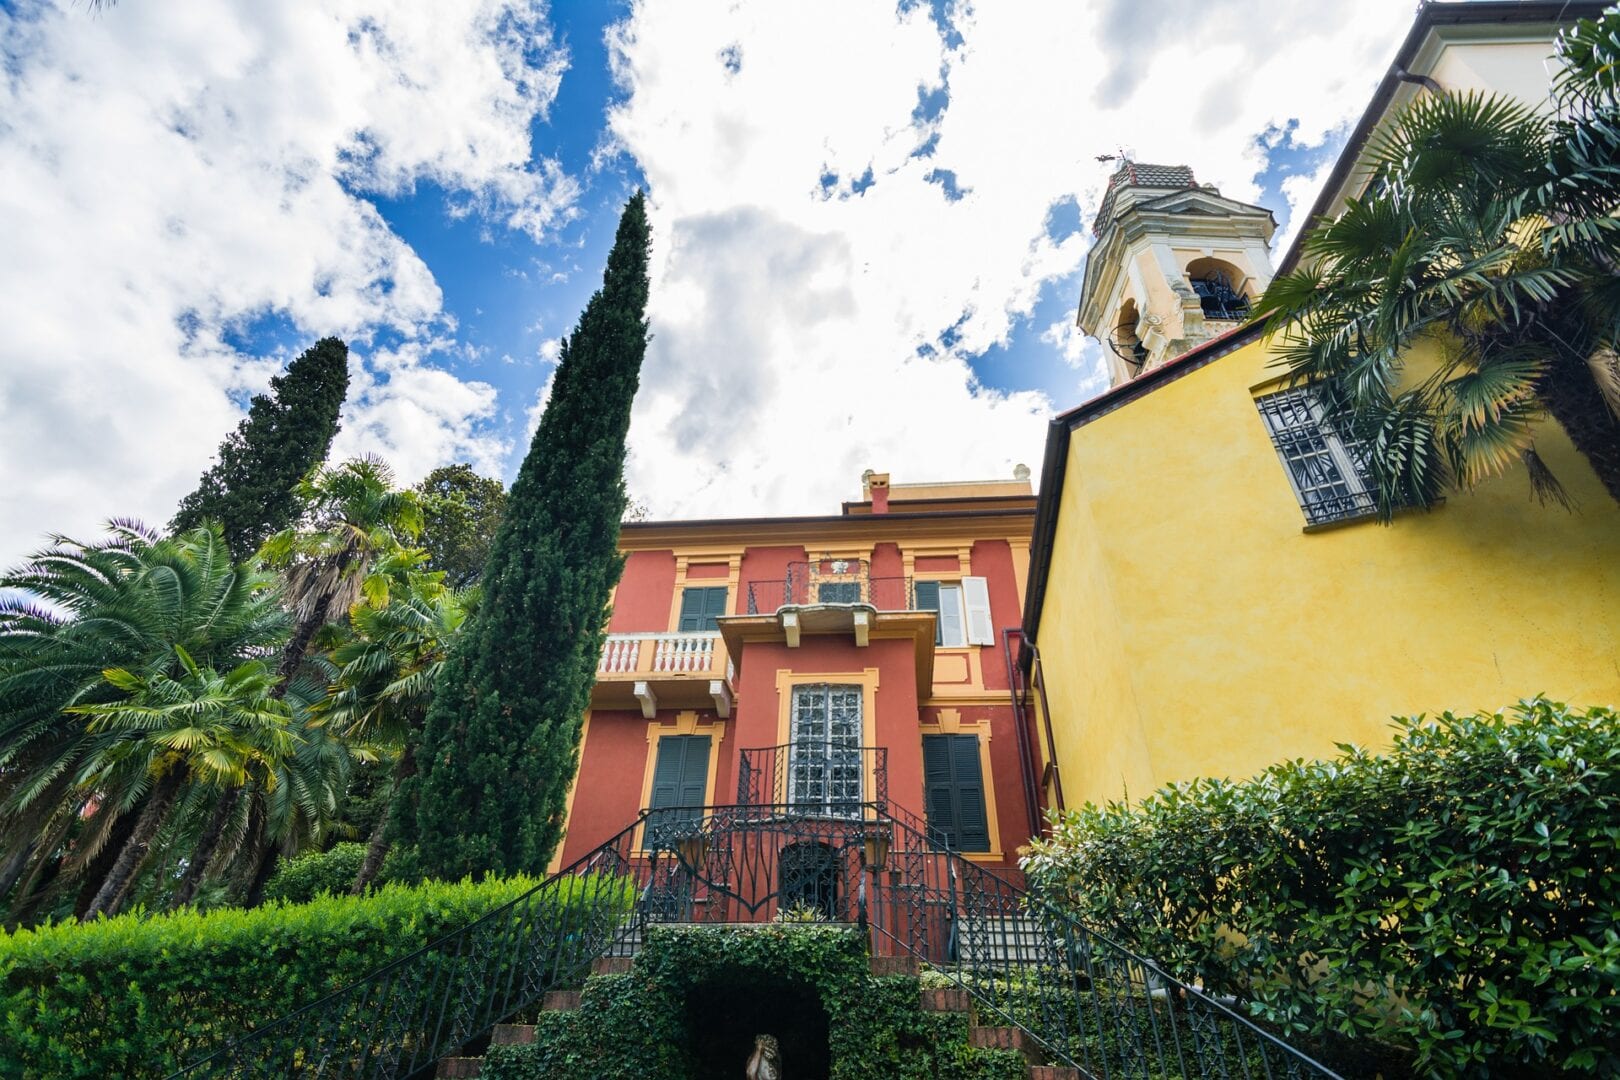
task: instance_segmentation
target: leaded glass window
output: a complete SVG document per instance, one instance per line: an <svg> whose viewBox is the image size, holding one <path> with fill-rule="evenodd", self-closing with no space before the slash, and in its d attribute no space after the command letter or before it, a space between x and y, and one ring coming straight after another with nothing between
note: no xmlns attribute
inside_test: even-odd
<svg viewBox="0 0 1620 1080"><path fill-rule="evenodd" d="M862 792L860 743L862 728L862 687L817 684L795 687L791 719L791 746L789 755L788 798L796 810L840 816L859 816Z"/></svg>

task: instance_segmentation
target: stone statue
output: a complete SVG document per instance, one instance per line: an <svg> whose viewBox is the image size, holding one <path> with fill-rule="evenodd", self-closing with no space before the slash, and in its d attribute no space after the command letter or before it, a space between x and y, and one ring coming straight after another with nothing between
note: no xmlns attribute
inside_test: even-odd
<svg viewBox="0 0 1620 1080"><path fill-rule="evenodd" d="M754 1049L749 1059L745 1076L747 1080L781 1080L783 1074L778 1040L773 1035L757 1035L755 1042Z"/></svg>

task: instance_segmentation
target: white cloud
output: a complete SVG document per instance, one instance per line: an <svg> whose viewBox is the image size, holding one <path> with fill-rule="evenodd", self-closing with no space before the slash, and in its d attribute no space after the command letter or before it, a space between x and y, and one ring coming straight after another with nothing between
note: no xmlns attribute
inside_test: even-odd
<svg viewBox="0 0 1620 1080"><path fill-rule="evenodd" d="M1410 16L1409 0L1328 9L1278 0L1197 5L957 4L954 46L919 4L898 11L856 1L786 5L747 0L735 4L639 3L609 41L624 100L608 117L616 148L632 157L650 182L655 252L651 344L633 426L630 487L660 515L827 511L853 492L862 467L888 469L899 480L1007 475L1014 461L1038 462L1046 413L1079 401L994 393L977 382L968 361L1007 338L1052 281L1075 291L1089 233L1049 238L1048 212L1071 201L1093 208L1107 172L1091 158L1124 145L1140 160L1193 164L1200 180L1252 201L1267 158L1259 136L1294 119L1296 145L1317 145L1359 112ZM1100 389L1100 351L1052 329L1049 341L1082 369L1078 393ZM949 91L943 113L917 116L919 101Z"/></svg>
<svg viewBox="0 0 1620 1080"><path fill-rule="evenodd" d="M528 126L553 101L565 64L536 1L406 5L375 0L264 4L245 0L194 0L182 6L128 2L91 14L82 3L25 4L0 11L6 77L0 83L0 236L7 237L0 265L0 453L0 561L8 565L52 530L84 534L115 513L163 522L237 419L243 394L263 387L276 364L241 355L228 344L228 330L269 315L287 321L305 340L335 332L358 344L340 452L377 450L409 477L456 457L496 470L506 446L488 430L495 394L486 384L462 381L429 362L437 353L462 355L432 272L362 194L400 194L426 179L449 191L454 209L537 235L566 218L578 189L554 162L533 159ZM396 347L374 350L367 343L383 330Z"/></svg>

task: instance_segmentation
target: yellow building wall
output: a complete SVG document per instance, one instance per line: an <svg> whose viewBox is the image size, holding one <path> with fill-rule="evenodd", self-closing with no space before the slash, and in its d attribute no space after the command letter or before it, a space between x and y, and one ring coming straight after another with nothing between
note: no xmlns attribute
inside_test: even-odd
<svg viewBox="0 0 1620 1080"><path fill-rule="evenodd" d="M1302 513L1255 407L1252 389L1277 376L1258 340L1073 431L1038 639L1067 804L1148 794L1151 787L1200 775L1245 777L1280 759L1332 756L1338 742L1387 745L1391 715L1500 708L1539 692L1580 705L1620 702L1620 511L1555 423L1540 431L1537 448L1581 507L1575 515L1532 501L1522 472L1496 479L1431 511L1403 514L1388 528L1372 520L1304 534Z"/></svg>

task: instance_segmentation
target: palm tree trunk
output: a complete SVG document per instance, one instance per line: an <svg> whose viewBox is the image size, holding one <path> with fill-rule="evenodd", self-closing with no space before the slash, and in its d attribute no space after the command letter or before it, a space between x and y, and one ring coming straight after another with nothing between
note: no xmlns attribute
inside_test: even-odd
<svg viewBox="0 0 1620 1080"><path fill-rule="evenodd" d="M246 893L244 907L255 908L263 902L265 888L276 867L280 850L275 842L267 839L261 851Z"/></svg>
<svg viewBox="0 0 1620 1080"><path fill-rule="evenodd" d="M30 840L10 856L0 867L0 901L2 901L20 879L29 859L36 849L38 841Z"/></svg>
<svg viewBox="0 0 1620 1080"><path fill-rule="evenodd" d="M1586 365L1561 356L1551 367L1538 387L1539 395L1550 413L1565 430L1575 447L1588 461L1609 494L1616 502L1620 502L1620 427Z"/></svg>
<svg viewBox="0 0 1620 1080"><path fill-rule="evenodd" d="M308 617L298 622L291 637L284 648L277 672L282 680L271 693L280 700L287 691L288 681L301 665L316 632L325 624L331 598L328 593L318 598Z"/></svg>
<svg viewBox="0 0 1620 1080"><path fill-rule="evenodd" d="M234 788L221 795L210 818L193 850L185 872L170 903L170 911L188 905L194 898L218 849L226 827L235 810L240 798L241 788Z"/></svg>
<svg viewBox="0 0 1620 1080"><path fill-rule="evenodd" d="M411 744L407 742L397 762L391 780L389 798L371 835L366 854L351 890L350 895L363 895L378 875L391 845L387 836L387 829L401 783L416 771Z"/></svg>
<svg viewBox="0 0 1620 1080"><path fill-rule="evenodd" d="M91 861L84 873L82 883L74 905L74 917L83 920L124 846L128 841L140 816L140 809L133 809L120 815L111 827L109 834L100 851Z"/></svg>
<svg viewBox="0 0 1620 1080"><path fill-rule="evenodd" d="M149 797L129 838L122 846L112 867L81 921L91 921L101 914L114 912L131 884L139 867L148 853L152 841L176 800L184 783L183 769L171 768L163 776Z"/></svg>

